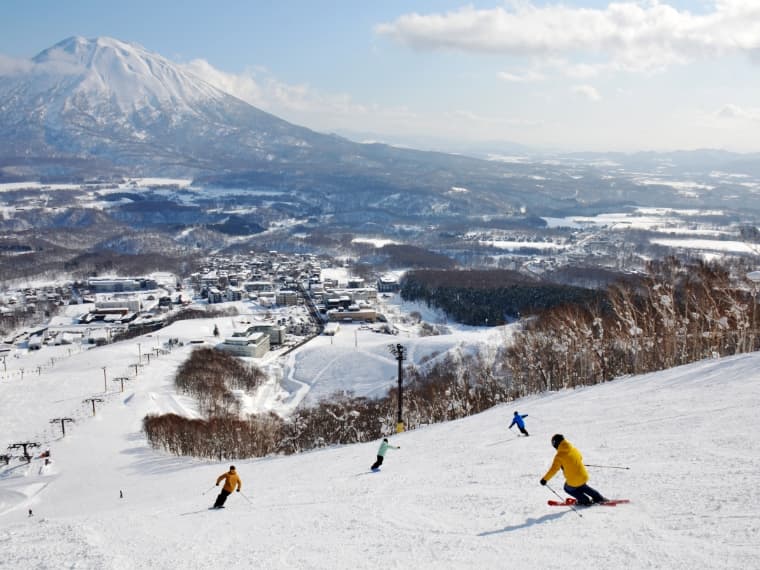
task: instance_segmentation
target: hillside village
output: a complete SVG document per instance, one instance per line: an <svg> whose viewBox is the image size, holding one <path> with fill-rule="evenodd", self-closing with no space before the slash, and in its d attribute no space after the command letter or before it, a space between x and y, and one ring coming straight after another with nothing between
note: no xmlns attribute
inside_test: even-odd
<svg viewBox="0 0 760 570"><path fill-rule="evenodd" d="M0 355L4 364L3 376L22 373L18 370L9 372L8 358L20 359L28 352L42 350L49 346L65 345L71 352L108 344L124 338L159 330L178 319L220 315L239 315L236 328L227 338L218 338L216 348L244 357L261 358L270 351L292 348L319 334L334 334L343 322L359 322L371 325L380 332L394 332L377 308L378 295L398 291L398 282L394 277L383 276L370 286L358 277L339 278L323 276L324 259L320 262L314 255L287 255L268 251L267 253L210 258L202 270L187 276L177 276L167 273L128 277L93 277L82 281L5 290L0 298L0 321L3 333ZM334 275L344 275L345 271L333 272Z"/></svg>

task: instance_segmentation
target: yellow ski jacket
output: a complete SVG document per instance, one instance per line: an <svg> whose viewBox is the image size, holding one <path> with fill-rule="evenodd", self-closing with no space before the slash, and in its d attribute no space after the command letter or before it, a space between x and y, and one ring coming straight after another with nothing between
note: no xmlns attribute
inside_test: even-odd
<svg viewBox="0 0 760 570"><path fill-rule="evenodd" d="M543 477L544 480L549 481L562 467L567 484L573 487L577 487L585 484L588 480L588 474L584 465L581 453L566 440L563 440L559 445L551 467Z"/></svg>
<svg viewBox="0 0 760 570"><path fill-rule="evenodd" d="M231 470L219 476L216 482L217 486L223 479L226 479L223 489L231 493L234 491L237 485L238 491L242 486L242 482L235 470Z"/></svg>

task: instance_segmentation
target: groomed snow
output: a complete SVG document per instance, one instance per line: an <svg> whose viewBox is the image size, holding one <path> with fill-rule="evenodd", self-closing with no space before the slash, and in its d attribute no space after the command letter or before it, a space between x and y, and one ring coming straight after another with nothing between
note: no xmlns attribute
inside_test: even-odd
<svg viewBox="0 0 760 570"><path fill-rule="evenodd" d="M548 242L521 241L499 240L481 240L480 244L494 247L499 249L512 250L518 250L526 248L544 250L558 250L565 249L567 245Z"/></svg>
<svg viewBox="0 0 760 570"><path fill-rule="evenodd" d="M329 448L296 456L234 461L243 480L243 494L231 495L226 511L207 511L216 491L214 481L230 464L173 457L148 448L140 431L141 419L149 410L192 409L172 392L170 372L183 349L153 360L122 393L112 393L93 417L83 414L66 434L50 442L53 462L47 466L38 458L28 466L14 460L8 469L0 468L0 562L9 568L145 569L150 568L506 568L754 568L760 553L760 508L751 491L760 483L760 418L760 353L708 361L654 374L617 380L603 385L527 398L469 418L390 437L402 449L389 451L381 473L367 473L379 442ZM588 464L630 468L589 468L592 484L607 496L632 499L629 505L572 511L545 505L555 495L537 483L554 456L548 438L559 431L581 449ZM74 368L64 370L61 363L46 373L71 378L65 387L30 379L2 381L2 418L13 410L12 429L18 438L32 437L56 410L34 413L71 393L68 410L80 401ZM72 367L78 358L90 358L92 366L120 364L114 344L68 357ZM530 438L517 438L507 427L514 409L526 414ZM6 397L24 390L34 403L18 414ZM133 360L135 344L123 344L122 352ZM561 493L561 473L548 484ZM4 420L2 434L7 437L8 420Z"/></svg>
<svg viewBox="0 0 760 570"><path fill-rule="evenodd" d="M695 249L720 252L751 254L759 252L757 248L754 244L737 241L726 241L702 239L675 239L658 238L649 240L651 243L664 246L671 248L676 248Z"/></svg>

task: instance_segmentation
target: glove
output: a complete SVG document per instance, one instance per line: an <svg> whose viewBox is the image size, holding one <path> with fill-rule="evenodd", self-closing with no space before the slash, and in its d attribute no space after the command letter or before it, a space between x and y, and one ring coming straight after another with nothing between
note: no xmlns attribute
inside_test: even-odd
<svg viewBox="0 0 760 570"><path fill-rule="evenodd" d="M236 492L240 492L240 489L237 489Z"/></svg>
<svg viewBox="0 0 760 570"><path fill-rule="evenodd" d="M219 486L219 483L216 483L215 486Z"/></svg>
<svg viewBox="0 0 760 570"><path fill-rule="evenodd" d="M545 479L541 479L540 482L541 485L544 486L548 483L547 482Z"/></svg>

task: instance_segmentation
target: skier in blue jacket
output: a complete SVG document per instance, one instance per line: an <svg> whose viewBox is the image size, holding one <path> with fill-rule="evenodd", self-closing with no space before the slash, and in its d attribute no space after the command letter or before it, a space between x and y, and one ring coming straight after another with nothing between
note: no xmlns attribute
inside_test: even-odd
<svg viewBox="0 0 760 570"><path fill-rule="evenodd" d="M509 430L516 424L521 432L526 436L529 436L529 433L527 432L523 418L528 417L528 414L521 415L518 411L515 411L512 422L509 426Z"/></svg>

